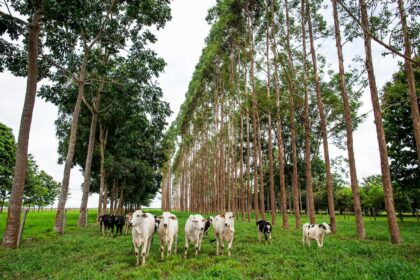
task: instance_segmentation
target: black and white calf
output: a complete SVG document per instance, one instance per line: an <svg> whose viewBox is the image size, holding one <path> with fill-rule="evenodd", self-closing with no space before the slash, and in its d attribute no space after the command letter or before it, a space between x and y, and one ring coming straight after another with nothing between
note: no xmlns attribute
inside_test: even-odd
<svg viewBox="0 0 420 280"><path fill-rule="evenodd" d="M270 245L272 242L272 226L270 222L263 220L259 219L256 223L258 230L258 238L260 243L261 241L261 235L264 234L266 242L267 245L267 243L268 238L270 241Z"/></svg>
<svg viewBox="0 0 420 280"><path fill-rule="evenodd" d="M320 225L307 223L303 225L303 239L302 241L304 246L306 245L310 246L310 240L316 240L318 245L318 247L323 247L324 236L327 234L331 233L331 225L326 223L318 224Z"/></svg>

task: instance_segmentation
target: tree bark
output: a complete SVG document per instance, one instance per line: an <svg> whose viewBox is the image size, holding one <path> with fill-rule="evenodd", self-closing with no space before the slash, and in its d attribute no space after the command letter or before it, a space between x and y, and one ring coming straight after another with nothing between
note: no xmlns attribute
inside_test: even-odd
<svg viewBox="0 0 420 280"><path fill-rule="evenodd" d="M345 118L346 127L347 145L350 174L352 193L356 223L357 232L359 239L365 239L365 233L363 221L362 213L359 190L357 179L357 174L356 169L354 152L353 147L353 127L351 117L348 95L345 83L345 76L343 59L340 28L338 19L337 6L337 0L332 0L334 22L335 30L336 44L339 66L340 89L343 101L344 118Z"/></svg>
<svg viewBox="0 0 420 280"><path fill-rule="evenodd" d="M297 157L296 136L296 132L294 116L295 111L294 100L294 79L295 77L292 57L290 43L290 25L288 7L288 2L289 1L285 0L286 24L286 39L288 58L289 74L290 72L288 85L289 91L289 111L291 132L292 152L292 161L293 165L292 176L293 203L295 215L295 228L300 229L301 222L300 221L299 191L298 188L298 176Z"/></svg>
<svg viewBox="0 0 420 280"><path fill-rule="evenodd" d="M316 223L314 207L313 186L312 187L313 182L311 164L311 148L310 143L311 139L310 132L309 100L307 84L308 76L307 54L306 49L306 39L305 16L305 0L301 0L301 24L302 34L303 62L304 70L303 74L304 96L304 126L305 134L304 138L305 146L305 159L306 169L305 174L306 178L307 206L307 211L309 215L311 225Z"/></svg>
<svg viewBox="0 0 420 280"><path fill-rule="evenodd" d="M418 162L418 166L420 170L420 115L417 101L418 99L416 91L414 73L412 64L409 60L405 58L405 67L409 92L409 98L413 124L417 152ZM408 30L406 17L404 7L404 3L402 0L398 0L399 11L400 15L404 39L405 57L411 57L411 46L410 39L408 34Z"/></svg>
<svg viewBox="0 0 420 280"><path fill-rule="evenodd" d="M317 104L320 120L321 131L321 135L323 140L323 146L324 158L326 173L326 183L328 206L328 211L330 219L331 229L334 234L336 231L336 222L334 205L333 188L333 179L331 171L331 166L329 152L328 139L325 116L324 111L324 107L318 73L317 61L314 42L312 23L310 7L308 0L306 0L307 2L308 28L310 40L310 44L311 54L313 69L314 81L317 98Z"/></svg>
<svg viewBox="0 0 420 280"><path fill-rule="evenodd" d="M269 109L268 114L268 141L269 163L269 181L270 199L271 215L272 225L276 225L276 206L275 202L274 181L274 164L273 157L272 134L272 125L271 112ZM269 54L270 48L269 44L270 22L269 8L267 5L266 12L267 17L266 22L266 51L267 73L267 86L266 84L267 92L267 99L270 103L270 91L271 93L270 84L270 59Z"/></svg>
<svg viewBox="0 0 420 280"><path fill-rule="evenodd" d="M89 139L84 171L84 179L82 195L82 199L79 213L78 226L81 227L85 227L87 223L86 216L87 207L89 195L90 187L91 175L91 171L92 161L94 149L98 112L100 105L101 94L104 85L104 81L101 81L99 87L96 97L96 101L93 106L94 108L91 113L92 115L90 131Z"/></svg>
<svg viewBox="0 0 420 280"><path fill-rule="evenodd" d="M396 214L394 205L392 184L388 159L388 153L382 119L381 106L380 108L379 99L374 72L371 48L371 41L369 35L364 31L364 40L366 60L366 65L370 87L371 99L373 108L380 155L382 176L382 181L384 192L385 207L387 211L388 225L392 243L396 244L400 244L400 232L398 227ZM361 9L362 23L365 27L365 29L369 29L369 20L365 0L359 0L359 4Z"/></svg>
<svg viewBox="0 0 420 280"><path fill-rule="evenodd" d="M253 137L253 158L254 180L254 209L256 222L259 218L258 209L259 211L258 202L258 160L258 152L257 137L256 110L257 112L256 103L255 81L254 78L254 40L253 35L252 20L249 14L248 23L248 33L249 41L251 46L250 69L251 90L252 96L252 115Z"/></svg>
<svg viewBox="0 0 420 280"><path fill-rule="evenodd" d="M6 248L17 248L22 202L25 181L27 168L27 163L28 145L31 126L33 111L36 97L38 74L38 66L37 62L38 56L39 41L41 14L41 10L37 9L34 12L31 24L29 26L28 55L28 72L26 94L21 119L16 154L15 170L8 209L6 229L3 238L3 246Z"/></svg>
<svg viewBox="0 0 420 280"><path fill-rule="evenodd" d="M272 45L274 60L273 58L274 69L274 73L276 101L276 115L277 119L276 123L277 129L277 133L278 151L277 156L279 164L280 194L280 203L282 214L282 224L283 228L288 229L289 226L288 223L287 202L285 180L284 165L285 167L284 157L283 132L281 116L280 102L281 98L280 91L279 78L278 74L279 70L277 59L278 57L277 52L277 48L275 26L275 21L273 15L272 22L271 34L272 40ZM275 15L274 3L272 0L272 11Z"/></svg>

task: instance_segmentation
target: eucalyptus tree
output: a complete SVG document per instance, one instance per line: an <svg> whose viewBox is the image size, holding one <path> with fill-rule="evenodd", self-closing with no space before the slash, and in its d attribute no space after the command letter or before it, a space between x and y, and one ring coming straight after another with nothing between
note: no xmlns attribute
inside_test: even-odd
<svg viewBox="0 0 420 280"><path fill-rule="evenodd" d="M310 123L309 107L308 80L308 74L309 74L306 51L306 15L305 0L301 0L301 25L302 47L303 69L304 67L303 76L304 98L304 126L305 134L304 138L305 146L305 171L307 199L308 202L307 207L309 213L310 223L314 225L316 221L315 218L314 204L313 189L313 181L311 163L311 148Z"/></svg>
<svg viewBox="0 0 420 280"><path fill-rule="evenodd" d="M397 222L393 198L393 194L390 170L388 159L388 152L383 125L381 108L379 103L379 99L373 64L370 35L364 30L364 40L366 64L367 71L370 88L371 98L374 114L375 123L381 164L382 182L384 190L384 197L388 221L388 225L391 237L391 242L396 244L400 243L400 234ZM369 30L369 21L367 5L365 0L359 0L360 12L361 10L362 23L365 29Z"/></svg>
<svg viewBox="0 0 420 280"><path fill-rule="evenodd" d="M326 176L326 184L328 204L328 212L330 217L330 221L333 233L337 232L336 231L336 224L334 204L333 191L333 179L331 169L330 157L329 150L327 129L324 108L324 104L321 91L320 79L319 79L317 58L314 43L314 34L312 22L312 10L309 1L306 1L306 7L308 31L309 35L310 47L312 63L314 84L317 98L317 106L320 122L321 133L323 145L323 150L325 166Z"/></svg>
<svg viewBox="0 0 420 280"><path fill-rule="evenodd" d="M401 20L401 24L404 41L405 59L405 64L404 62L408 83L408 89L412 120L413 124L413 129L416 143L416 147L418 160L418 166L420 170L420 116L419 109L417 105L418 96L416 92L415 79L413 67L412 63L407 57L412 58L412 47L410 35L410 31L409 27L407 23L407 14L404 5L404 1L398 0L398 8ZM412 28L414 29L413 36L414 42L418 41L418 33L416 39L416 29ZM415 14L413 18L416 18ZM416 21L418 26L418 21Z"/></svg>
<svg viewBox="0 0 420 280"><path fill-rule="evenodd" d="M353 144L353 126L351 118L351 114L348 95L346 84L342 48L340 25L338 19L337 4L337 0L332 0L332 4L334 23L336 45L339 67L340 89L342 97L344 113L344 117L346 125L346 129L347 147L349 164L352 193L355 217L356 221L357 234L360 239L365 239L365 233L363 221L359 190L357 179L357 174L356 167Z"/></svg>
<svg viewBox="0 0 420 280"><path fill-rule="evenodd" d="M271 35L273 56L274 72L274 82L276 98L276 111L277 143L277 158L279 167L280 193L280 207L282 214L282 222L283 228L288 228L288 224L287 201L286 197L285 174L284 147L283 140L283 127L282 123L281 114L280 102L282 98L280 93L279 74L278 57L276 37L277 32L276 31L275 16L276 8L275 3L276 2L272 1L271 7L273 15L271 25Z"/></svg>

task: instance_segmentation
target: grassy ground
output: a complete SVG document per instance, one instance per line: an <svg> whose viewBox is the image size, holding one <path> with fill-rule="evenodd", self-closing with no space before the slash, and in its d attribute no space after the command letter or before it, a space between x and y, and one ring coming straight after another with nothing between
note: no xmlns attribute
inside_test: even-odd
<svg viewBox="0 0 420 280"><path fill-rule="evenodd" d="M191 247L188 260L182 259L184 234L183 229L188 213L176 213L180 223L180 233L178 239L178 255L173 255L161 262L157 237L156 235L145 267L135 267L135 259L130 235L116 238L102 237L95 222L95 212L89 211L90 226L81 230L77 228L77 211L68 212L66 232L63 236L57 236L52 230L55 212L29 212L20 250L8 250L0 249L0 279L382 279L420 279L420 224L411 218L406 218L400 225L403 241L401 245L392 245L388 240L387 224L383 216L376 222L365 219L366 230L368 239L364 241L357 240L354 227L354 221L338 217L338 234L326 236L324 248L318 249L314 241L310 248L303 248L301 241L301 230L282 230L278 225L274 227L272 246L258 243L255 223L240 222L237 216L235 224L236 233L233 248L233 257L215 256L215 243L209 243L213 236L213 229L203 242L202 251L196 258ZM6 214L1 214L0 219L0 234L3 235ZM327 221L326 215L317 217L318 222ZM290 225L295 222L290 216Z"/></svg>

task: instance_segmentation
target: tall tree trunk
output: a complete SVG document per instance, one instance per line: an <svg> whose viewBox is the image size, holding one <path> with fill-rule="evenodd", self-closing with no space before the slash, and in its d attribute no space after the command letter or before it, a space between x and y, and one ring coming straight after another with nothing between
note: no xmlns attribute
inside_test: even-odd
<svg viewBox="0 0 420 280"><path fill-rule="evenodd" d="M288 65L290 74L288 78L289 96L289 111L291 132L292 152L292 165L293 163L292 178L293 202L295 218L295 228L299 229L301 224L300 220L298 180L297 152L296 141L296 132L294 116L295 112L294 99L295 88L294 87L294 81L295 77L290 43L290 26L288 6L288 2L289 1L285 0L286 24L286 39L288 58Z"/></svg>
<svg viewBox="0 0 420 280"><path fill-rule="evenodd" d="M248 34L251 47L250 65L251 94L252 92L252 115L253 137L253 156L254 178L254 203L255 219L257 220L259 219L258 210L259 210L258 203L258 161L259 155L257 133L257 108L256 103L257 101L255 88L254 69L254 40L253 35L252 20L249 16L249 23Z"/></svg>
<svg viewBox="0 0 420 280"><path fill-rule="evenodd" d="M85 164L84 173L84 178L82 199L80 209L78 223L78 227L85 227L87 223L86 216L87 207L90 188L91 174L91 169L94 149L97 121L100 104L101 95L105 81L101 81L99 85L98 91L96 95L96 100L94 104L91 112L92 116L91 123L87 153Z"/></svg>
<svg viewBox="0 0 420 280"><path fill-rule="evenodd" d="M325 116L324 113L324 106L322 98L320 83L318 74L317 61L314 43L313 31L312 24L310 6L308 0L307 1L307 8L308 24L308 28L310 40L311 55L313 68L314 81L317 98L317 103L320 120L321 132L322 137L323 141L323 146L324 158L326 173L326 183L328 206L328 211L330 219L330 223L332 228L332 232L335 233L336 231L336 222L334 205L333 190L333 179L331 171L331 167L329 153L328 139Z"/></svg>
<svg viewBox="0 0 420 280"><path fill-rule="evenodd" d="M37 62L38 56L39 40L41 15L41 11L37 9L34 12L31 24L29 26L28 55L28 72L26 94L21 119L16 154L15 169L10 199L8 209L6 229L3 238L3 246L6 248L16 248L20 224L20 218L23 194L27 168L27 163L28 145L32 119L32 116L36 97L38 73L38 66Z"/></svg>
<svg viewBox="0 0 420 280"><path fill-rule="evenodd" d="M247 218L248 222L250 222L252 214L252 201L251 182L250 159L250 126L249 113L247 110L246 115L246 120L247 124L246 128L247 132L247 161L246 165L247 171L246 170L247 178L247 193L248 209Z"/></svg>
<svg viewBox="0 0 420 280"><path fill-rule="evenodd" d="M369 35L364 31L364 40L366 60L366 66L370 88L371 98L374 114L378 142L380 155L382 176L382 181L384 192L385 207L387 211L388 225L392 243L399 244L400 242L400 234L397 222L396 214L394 205L392 184L388 159L388 152L386 144L385 134L383 126L381 108L379 103L379 99L373 65L371 47L371 41ZM359 0L359 4L361 9L362 23L368 31L369 28L369 20L365 0Z"/></svg>
<svg viewBox="0 0 420 280"><path fill-rule="evenodd" d="M273 15L272 20L271 34L272 42L272 47L274 59L273 58L274 69L274 73L276 101L276 116L277 120L276 123L277 129L277 133L278 151L277 156L279 164L280 191L280 203L282 214L282 222L283 228L287 229L289 227L288 222L287 204L286 191L285 180L284 165L285 167L284 158L284 151L283 138L282 133L283 133L281 117L280 110L280 102L281 98L280 93L279 77L278 75L279 69L277 59L277 48L275 26L274 13L275 15L274 1L272 1L272 11Z"/></svg>
<svg viewBox="0 0 420 280"><path fill-rule="evenodd" d="M417 152L418 162L418 166L420 169L420 117L418 105L417 101L418 99L416 91L414 73L412 63L407 59L405 59L405 67L409 92L409 98L413 124ZM411 57L411 46L404 7L404 1L398 0L399 11L400 15L404 39L405 56Z"/></svg>
<svg viewBox="0 0 420 280"><path fill-rule="evenodd" d="M70 176L71 170L73 163L73 159L74 155L77 136L77 131L78 121L80 113L81 105L84 92L85 79L85 75L88 56L88 51L89 50L85 49L82 65L81 64L78 80L78 93L74 109L72 116L72 122L69 141L67 154L64 169L63 175L63 179L57 209L55 224L54 230L58 233L63 234L64 232L64 214L67 198L70 180Z"/></svg>
<svg viewBox="0 0 420 280"><path fill-rule="evenodd" d="M338 57L339 67L340 89L343 101L344 118L345 118L346 127L347 145L351 184L353 201L357 232L359 239L365 239L365 233L363 221L362 213L359 190L357 179L357 175L356 168L354 152L353 147L353 127L351 117L348 95L345 82L345 76L343 59L340 28L338 19L337 6L337 0L332 0L335 31L337 53Z"/></svg>
<svg viewBox="0 0 420 280"><path fill-rule="evenodd" d="M271 112L269 109L268 114L268 141L269 163L269 181L270 199L271 215L272 225L276 225L276 207L275 203L274 180L274 170L273 172L274 166L273 156L272 135L272 125ZM267 5L266 12L266 52L267 74L267 86L266 84L267 92L267 99L270 103L271 88L270 90L270 59L269 55L270 49L269 41L270 27L270 15L269 8Z"/></svg>
<svg viewBox="0 0 420 280"><path fill-rule="evenodd" d="M97 219L99 222L99 217L104 214L103 211L103 204L107 202L105 201L104 200L105 178L106 174L105 173L105 149L107 134L107 129L104 129L102 125L100 123L100 131L99 135L100 145L100 188L99 193L98 210Z"/></svg>
<svg viewBox="0 0 420 280"><path fill-rule="evenodd" d="M305 0L301 0L301 21L302 37L303 59L304 72L303 73L304 97L304 112L305 148L305 154L306 172L305 170L306 179L307 213L308 211L311 225L316 223L314 207L313 186L312 187L313 182L311 164L311 148L310 143L311 139L310 132L309 102L308 90L307 86L308 74L307 55L306 48L306 39L305 16Z"/></svg>
<svg viewBox="0 0 420 280"><path fill-rule="evenodd" d="M246 193L245 189L243 172L244 168L243 163L244 158L243 157L243 135L244 126L243 121L243 113L241 110L240 119L241 117L240 124L240 180L241 200L241 217L243 222L245 219L245 201Z"/></svg>
<svg viewBox="0 0 420 280"><path fill-rule="evenodd" d="M108 200L108 187L106 183L105 178L104 179L104 184L103 199L103 203L102 214L107 214Z"/></svg>

